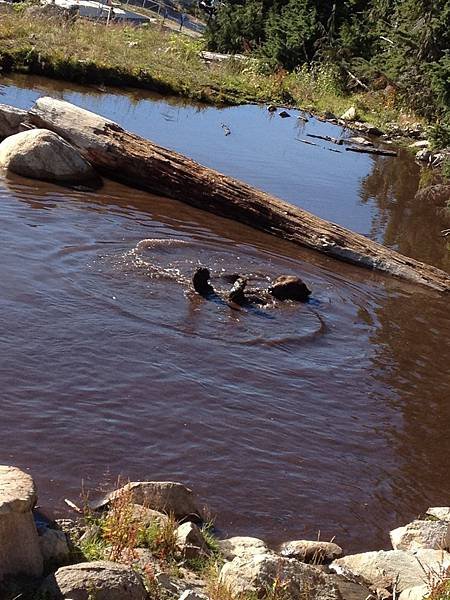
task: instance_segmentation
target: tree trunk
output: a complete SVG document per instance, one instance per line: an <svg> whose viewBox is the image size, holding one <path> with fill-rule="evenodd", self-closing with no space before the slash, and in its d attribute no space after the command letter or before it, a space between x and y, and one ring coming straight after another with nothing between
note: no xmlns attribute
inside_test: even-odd
<svg viewBox="0 0 450 600"><path fill-rule="evenodd" d="M450 275L434 267L404 256L364 237L269 195L246 184L203 166L182 155L159 146L125 130L112 121L63 101L43 97L38 100L29 114L30 123L56 132L80 150L98 171L108 177L162 196L169 197L221 216L226 217L345 261L389 274L442 291L450 291Z"/></svg>

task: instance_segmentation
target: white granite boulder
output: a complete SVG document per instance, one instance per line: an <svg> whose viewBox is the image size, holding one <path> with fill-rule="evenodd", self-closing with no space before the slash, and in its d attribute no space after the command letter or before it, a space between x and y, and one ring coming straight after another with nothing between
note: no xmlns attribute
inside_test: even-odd
<svg viewBox="0 0 450 600"><path fill-rule="evenodd" d="M32 477L17 468L9 466L0 466L0 582L6 575L16 575L20 574L32 576L40 576L43 571L43 560L39 544L38 534L31 511L36 503L37 497L35 486Z"/></svg>
<svg viewBox="0 0 450 600"><path fill-rule="evenodd" d="M218 541L219 548L226 560L232 560L237 556L243 557L244 556L251 556L257 554L268 554L270 551L267 545L264 541L257 538L246 536L236 536L230 538Z"/></svg>
<svg viewBox="0 0 450 600"><path fill-rule="evenodd" d="M91 508L95 510L106 507L119 496L123 493L130 494L133 502L151 509L168 514L173 514L176 519L180 519L188 517L200 519L201 512L197 505L192 491L181 483L175 482L143 481L141 482L130 482L118 490L108 494L98 502L91 503Z"/></svg>
<svg viewBox="0 0 450 600"><path fill-rule="evenodd" d="M382 551L376 551L350 555L337 559L330 565L330 569L337 573L350 578L357 578L367 585L375 589L392 589L394 583L398 593L406 589L424 584L427 580L427 574L434 571L439 572L450 565L450 553L444 551L420 549L414 552L408 552L400 550Z"/></svg>
<svg viewBox="0 0 450 600"><path fill-rule="evenodd" d="M439 520L450 522L450 507L431 507L427 510L426 514ZM449 198L450 196L450 189L448 190L449 194Z"/></svg>
<svg viewBox="0 0 450 600"><path fill-rule="evenodd" d="M371 141L366 139L366 138L358 136L354 137L349 137L348 141L362 146L373 147L374 145Z"/></svg>
<svg viewBox="0 0 450 600"><path fill-rule="evenodd" d="M357 117L356 107L352 106L348 109L348 110L343 113L340 118L347 121L355 121Z"/></svg>
<svg viewBox="0 0 450 600"><path fill-rule="evenodd" d="M176 531L177 541L177 547L178 549L184 557L189 559L209 556L211 553L201 531L198 526L191 522L186 522L179 526Z"/></svg>
<svg viewBox="0 0 450 600"><path fill-rule="evenodd" d="M46 579L38 592L38 596L51 600L89 600L93 597L97 600L147 600L148 596L142 582L134 570L130 567L122 564L106 561L93 561L95 562L80 563L60 568Z"/></svg>
<svg viewBox="0 0 450 600"><path fill-rule="evenodd" d="M450 522L427 520L416 520L403 527L396 528L390 532L390 537L392 545L395 550L415 550L419 548L441 550L440 549L446 550L450 548Z"/></svg>
<svg viewBox="0 0 450 600"><path fill-rule="evenodd" d="M131 512L131 520L138 523L142 528L148 527L155 524L162 526L168 523L169 519L167 515L156 510L151 509L139 504L132 504L130 508Z"/></svg>
<svg viewBox="0 0 450 600"><path fill-rule="evenodd" d="M22 130L21 125L27 118L27 111L22 110L5 104L0 104L0 139L2 139L17 134Z"/></svg>
<svg viewBox="0 0 450 600"><path fill-rule="evenodd" d="M292 558L308 563L318 564L330 562L338 557L342 556L343 552L342 548L333 542L318 541L300 540L293 540L282 544L280 548L280 554L287 557Z"/></svg>
<svg viewBox="0 0 450 600"><path fill-rule="evenodd" d="M284 600L297 600L306 596L310 600L341 600L341 594L329 575L325 575L319 569L296 560L271 554L260 554L246 557L237 557L223 566L219 578L220 582L234 594L254 594L259 597L272 590L276 584L282 592Z"/></svg>
<svg viewBox="0 0 450 600"><path fill-rule="evenodd" d="M426 584L416 586L403 590L399 596L399 600L422 600L430 594L431 590L430 586Z"/></svg>
<svg viewBox="0 0 450 600"><path fill-rule="evenodd" d="M77 150L58 135L46 129L33 129L14 134L0 142L0 166L6 170L25 177L59 183L97 186L100 180L92 167L81 155Z"/></svg>

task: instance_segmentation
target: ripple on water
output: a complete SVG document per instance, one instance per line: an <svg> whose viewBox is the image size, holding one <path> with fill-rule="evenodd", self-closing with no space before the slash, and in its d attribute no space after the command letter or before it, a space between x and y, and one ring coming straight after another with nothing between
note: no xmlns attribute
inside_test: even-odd
<svg viewBox="0 0 450 600"><path fill-rule="evenodd" d="M41 502L60 506L61 497L76 497L83 477L97 485L106 470L134 478L172 478L187 482L217 512L219 525L229 534L251 534L278 542L287 537L337 536L349 552L385 544L387 531L415 515L422 506L447 502L449 441L448 301L317 255L275 238L183 205L108 182L100 193L86 194L13 178L0 182L2 254L0 265L0 378L2 385L1 460L29 467L39 482ZM386 181L399 181L381 160L372 163L380 177L365 184L373 158L352 158L343 169L344 154L324 170L320 150L286 144L290 120L270 120L276 155L264 153L269 190L292 199L307 198L313 211L323 210L327 217L369 233L372 212L386 216L392 243L404 248L430 245L432 221L411 208L412 184L385 210ZM212 269L215 286L226 292L229 284L223 276L233 270L250 276L252 284L262 287L281 273L300 275L313 291L314 304L283 303L266 309L236 311L221 303L208 302L187 290L193 272L200 263ZM260 138L267 137L266 112L249 107L232 110L242 117L232 136L217 136L217 110L208 110L209 139L198 144L218 168L232 158L227 168L250 181L261 178ZM133 112L133 121L158 127L157 111L146 101ZM189 149L205 121L189 112L183 144ZM382 209L358 195L359 185L368 191L379 186ZM107 103L85 105L105 114L117 105L117 96L111 95ZM138 241L157 237L157 245L135 253ZM222 150L231 141L240 152ZM431 256L443 260L437 245ZM171 140L181 140L178 125ZM165 144L144 128L139 131ZM68 99L84 102L81 94ZM414 177L399 178L410 185Z"/></svg>
<svg viewBox="0 0 450 600"><path fill-rule="evenodd" d="M117 310L150 323L152 319L145 308L148 304L148 288L150 279L152 297L165 300L167 314L171 315L170 321L166 321L165 326L182 334L213 340L225 344L263 345L285 347L302 344L326 333L325 320L320 313L320 300L313 298L307 303L273 301L264 306L255 305L238 309L230 307L225 299L230 287L229 276L237 273L247 278L249 291L266 290L270 282L281 274L297 274L299 269L269 254L265 257L249 248L224 247L218 241L195 239L152 238L140 240L132 250L114 254L104 254L96 263L101 270L108 269L119 278L126 277L133 287L134 297L126 296L121 302L115 303ZM194 292L191 285L192 276L198 266L207 266L211 273L211 281L219 296L212 300L206 300ZM177 304L182 295L187 301L192 319L186 321L184 314L177 318ZM130 282L130 275L135 277L134 283ZM265 270L260 269L262 265L267 265Z"/></svg>

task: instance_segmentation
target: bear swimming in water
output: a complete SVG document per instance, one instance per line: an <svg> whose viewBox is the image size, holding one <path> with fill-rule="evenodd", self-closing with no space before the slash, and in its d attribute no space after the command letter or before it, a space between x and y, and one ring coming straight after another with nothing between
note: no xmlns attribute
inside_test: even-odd
<svg viewBox="0 0 450 600"><path fill-rule="evenodd" d="M304 282L297 276L284 275L277 278L267 290L260 290L256 293L246 293L245 290L248 280L240 276L233 276L234 282L232 287L228 295L228 300L238 305L253 304L267 304L269 300L269 295L279 300L292 300L302 302L307 302L311 292ZM204 267L200 267L195 272L192 280L195 291L204 297L207 297L213 294L217 295L213 287L210 283L210 270Z"/></svg>

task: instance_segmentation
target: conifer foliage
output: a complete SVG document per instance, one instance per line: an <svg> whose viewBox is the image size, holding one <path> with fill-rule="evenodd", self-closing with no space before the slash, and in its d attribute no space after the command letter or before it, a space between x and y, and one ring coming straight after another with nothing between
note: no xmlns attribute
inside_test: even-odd
<svg viewBox="0 0 450 600"><path fill-rule="evenodd" d="M223 52L253 53L263 58L268 68L293 70L306 64L332 63L339 69L344 86L353 87L357 78L371 90L391 86L400 102L431 120L437 120L447 126L450 116L450 0L287 0L223 0L208 27L208 41L210 49Z"/></svg>

